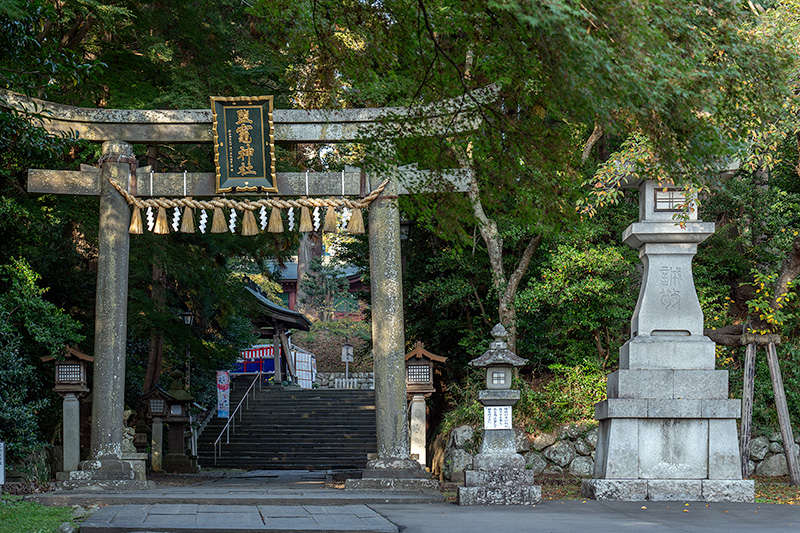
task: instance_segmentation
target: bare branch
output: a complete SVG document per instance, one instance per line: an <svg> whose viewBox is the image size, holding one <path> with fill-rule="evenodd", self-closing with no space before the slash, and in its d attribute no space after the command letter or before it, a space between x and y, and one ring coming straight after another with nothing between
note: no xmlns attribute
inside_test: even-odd
<svg viewBox="0 0 800 533"><path fill-rule="evenodd" d="M540 245L542 238L542 233L532 238L529 242L513 273L512 274L509 279L506 288L506 293L510 296L515 294L521 281L528 269L530 261Z"/></svg>
<svg viewBox="0 0 800 533"><path fill-rule="evenodd" d="M581 157L581 161L585 162L589 159L592 150L595 145L600 139L602 137L603 133L602 125L595 119L594 127L592 132L583 149Z"/></svg>

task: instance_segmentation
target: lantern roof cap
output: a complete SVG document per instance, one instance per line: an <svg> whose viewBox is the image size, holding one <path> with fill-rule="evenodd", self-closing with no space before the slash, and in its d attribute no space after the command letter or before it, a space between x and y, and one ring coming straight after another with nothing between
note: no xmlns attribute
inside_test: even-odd
<svg viewBox="0 0 800 533"><path fill-rule="evenodd" d="M424 345L421 341L417 341L414 346L413 350L405 355L405 360L407 361L413 357L419 359L423 358L427 358L433 361L440 362L446 362L448 358L434 354L424 349Z"/></svg>
<svg viewBox="0 0 800 533"><path fill-rule="evenodd" d="M170 377L172 378L172 382L167 393L179 402L191 402L195 399L189 392L184 389L183 382L184 373L177 370L175 370L170 373Z"/></svg>
<svg viewBox="0 0 800 533"><path fill-rule="evenodd" d="M174 398L172 395L159 386L155 386L149 391L143 394L140 398L140 402L144 402L151 398L161 398L167 400L173 400Z"/></svg>
<svg viewBox="0 0 800 533"><path fill-rule="evenodd" d="M74 358L89 362L93 362L94 358L81 352L75 348L68 346L67 345L64 356L65 359ZM44 362L56 360L56 358L52 356L45 356L40 358Z"/></svg>
<svg viewBox="0 0 800 533"><path fill-rule="evenodd" d="M520 367L526 364L529 360L519 357L507 348L507 332L503 325L498 323L494 327L491 332L495 340L490 344L490 348L479 357L469 362L469 365L475 367L484 367L496 365L508 365L516 367Z"/></svg>

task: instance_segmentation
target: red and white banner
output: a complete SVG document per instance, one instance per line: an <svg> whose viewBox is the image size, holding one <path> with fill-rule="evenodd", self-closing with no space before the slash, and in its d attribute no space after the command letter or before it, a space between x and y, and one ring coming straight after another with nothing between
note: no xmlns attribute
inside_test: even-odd
<svg viewBox="0 0 800 533"><path fill-rule="evenodd" d="M217 416L220 418L229 418L230 387L230 379L228 371L217 371L217 383L218 405L218 409Z"/></svg>

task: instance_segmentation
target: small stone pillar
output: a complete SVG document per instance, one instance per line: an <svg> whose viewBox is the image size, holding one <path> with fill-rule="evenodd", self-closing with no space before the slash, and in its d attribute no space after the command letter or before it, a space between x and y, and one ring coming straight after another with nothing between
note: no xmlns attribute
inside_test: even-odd
<svg viewBox="0 0 800 533"><path fill-rule="evenodd" d="M77 470L80 462L80 405L78 393L64 393L63 402L62 424L63 436L63 468L64 472L69 472Z"/></svg>
<svg viewBox="0 0 800 533"><path fill-rule="evenodd" d="M410 447L411 455L417 455L417 461L425 469L426 461L426 402L423 394L415 394L411 400L410 413L410 433L411 445Z"/></svg>
<svg viewBox="0 0 800 533"><path fill-rule="evenodd" d="M715 369L715 343L703 335L703 316L693 282L691 262L699 244L714 232L714 224L698 222L695 207L683 225L672 219L686 201L681 191L654 181L646 181L640 185L640 221L629 226L623 234L624 242L639 251L644 267L644 275L638 301L631 322L631 338L621 347L619 369L608 376L607 399L595 405L595 417L599 422L594 478L582 481L583 496L600 500L711 501L754 501L753 481L742 480L736 423L741 407L740 400L728 399L728 372Z"/></svg>
<svg viewBox="0 0 800 533"><path fill-rule="evenodd" d="M155 417L152 421L151 448L151 470L154 472L163 472L163 422L161 418Z"/></svg>
<svg viewBox="0 0 800 533"><path fill-rule="evenodd" d="M427 461L426 452L426 434L427 430L426 413L426 404L425 399L435 392L433 362L445 363L448 358L434 354L425 349L422 341L417 341L413 350L405 355L406 369L406 389L410 402L410 425L411 455L416 457L422 468L426 468Z"/></svg>
<svg viewBox="0 0 800 533"><path fill-rule="evenodd" d="M59 481L69 480L71 472L78 470L80 462L80 398L89 392L88 381L87 363L92 362L93 358L72 347L67 347L63 359L56 360L54 356L46 356L41 358L43 362L51 361L55 362L55 385L54 390L63 397L62 408L62 466L63 470L55 474Z"/></svg>
<svg viewBox="0 0 800 533"><path fill-rule="evenodd" d="M507 348L507 332L501 324L497 324L492 330L494 341L483 355L469 363L473 367L486 368L486 390L479 391L479 400L484 406L484 434L479 452L473 459L473 469L464 471L465 485L458 488L458 501L460 505L529 505L541 501L541 487L534 484L534 471L525 469L525 459L516 452L514 433L512 426L512 407L520 398L519 390L511 390L512 368L524 365L528 360L519 357Z"/></svg>

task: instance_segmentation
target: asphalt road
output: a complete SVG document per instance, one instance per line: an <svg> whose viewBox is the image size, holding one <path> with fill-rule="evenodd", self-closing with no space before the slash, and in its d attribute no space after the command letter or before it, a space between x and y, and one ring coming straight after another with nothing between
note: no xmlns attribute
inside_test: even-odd
<svg viewBox="0 0 800 533"><path fill-rule="evenodd" d="M683 532L728 533L742 531L800 531L800 506L762 504L682 502L601 502L590 500L546 500L534 506L468 507L448 503L374 505L369 506L398 527L401 533L445 533L566 532L617 533L642 531L653 532Z"/></svg>

